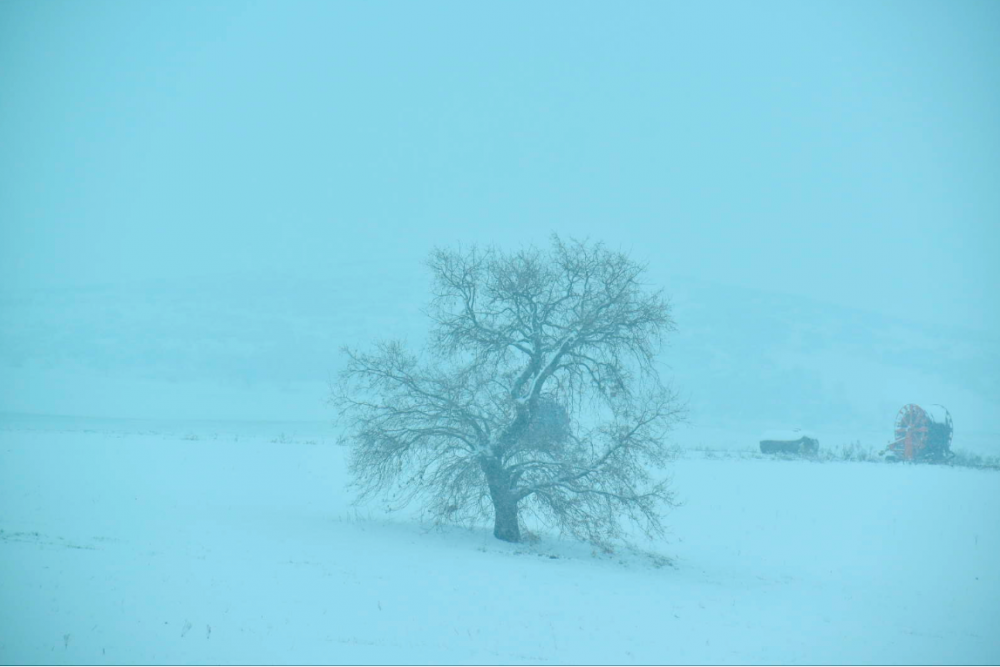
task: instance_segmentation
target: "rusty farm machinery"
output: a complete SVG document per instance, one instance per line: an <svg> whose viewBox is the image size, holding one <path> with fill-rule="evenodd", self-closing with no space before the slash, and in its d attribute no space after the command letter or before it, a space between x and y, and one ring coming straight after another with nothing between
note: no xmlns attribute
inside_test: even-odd
<svg viewBox="0 0 1000 667"><path fill-rule="evenodd" d="M951 415L942 405L933 405L926 410L915 404L909 404L902 407L898 413L895 421L894 440L890 442L884 453L887 460L938 463L947 461L954 456L951 447L953 436L953 425Z"/></svg>
<svg viewBox="0 0 1000 667"><path fill-rule="evenodd" d="M890 461L946 463L956 455L951 451L953 436L953 424L951 415L945 407L934 403L927 410L915 404L907 404L898 411L894 425L894 438L879 455ZM814 457L818 455L819 441L799 428L791 431L770 431L764 434L760 441L760 451L765 454L804 457Z"/></svg>

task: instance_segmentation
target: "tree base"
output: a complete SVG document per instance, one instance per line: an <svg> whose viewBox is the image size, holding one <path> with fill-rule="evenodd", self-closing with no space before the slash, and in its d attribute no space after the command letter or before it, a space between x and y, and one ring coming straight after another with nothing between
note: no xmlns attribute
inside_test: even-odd
<svg viewBox="0 0 1000 667"><path fill-rule="evenodd" d="M514 543L518 543L522 541L516 504L515 506L495 506L495 520L494 535L497 539Z"/></svg>

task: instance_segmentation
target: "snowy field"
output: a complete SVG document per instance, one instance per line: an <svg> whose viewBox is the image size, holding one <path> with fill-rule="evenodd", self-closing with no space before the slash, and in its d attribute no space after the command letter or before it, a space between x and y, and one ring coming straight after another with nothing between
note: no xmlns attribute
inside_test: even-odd
<svg viewBox="0 0 1000 667"><path fill-rule="evenodd" d="M195 425L152 431L108 427L79 430L78 425L54 422L47 428L7 423L0 439L0 663L231 663L492 663L810 663L996 664L1000 659L1000 520L1000 473L928 466L703 458L692 452L672 463L673 482L684 504L669 514L670 536L643 551L596 555L586 546L545 535L533 546L497 542L486 528L436 527L413 515L387 515L378 506L354 507L346 485L345 450L328 438L227 431Z"/></svg>
<svg viewBox="0 0 1000 667"><path fill-rule="evenodd" d="M666 540L608 556L547 533L534 545L509 545L493 539L490 529L432 526L417 511L389 515L376 504L355 508L327 397L345 344L366 346L375 334L421 344L427 325L418 308L426 299L426 277L414 272L361 291L329 289L329 283L217 283L180 288L3 293L0 310L0 663L627 663L995 663L1000 661L1000 473L973 469L854 463L755 460L743 455L767 428L801 426L816 434L825 453L855 442L865 451L885 448L897 410L907 402L943 403L955 417L955 450L991 457L999 455L1000 358L995 337L965 330L928 327L789 297L668 279L680 329L663 353L664 373L690 402L690 418L672 436L683 452L670 470L683 505L670 513Z"/></svg>

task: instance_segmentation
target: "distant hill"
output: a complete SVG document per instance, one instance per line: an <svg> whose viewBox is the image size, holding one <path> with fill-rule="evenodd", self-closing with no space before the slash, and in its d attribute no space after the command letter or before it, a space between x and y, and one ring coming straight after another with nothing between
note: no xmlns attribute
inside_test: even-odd
<svg viewBox="0 0 1000 667"><path fill-rule="evenodd" d="M364 345L378 337L404 337L416 346L423 343L426 325L420 310L428 298L424 273L360 263L337 267L338 278L329 281L234 277L174 284L0 293L0 412L132 418L322 420L332 417L324 402L328 384L339 368L341 345ZM959 327L933 327L795 297L672 277L664 282L678 326L663 355L664 373L690 402L690 423L675 434L682 444L737 447L754 446L760 430L801 426L820 433L823 446L858 440L881 447L889 438L896 411L905 403L941 403L950 409L956 424L955 446L997 453L1000 443L1000 338Z"/></svg>
<svg viewBox="0 0 1000 667"><path fill-rule="evenodd" d="M694 426L731 428L741 425L764 428L800 426L839 435L845 442L856 438L882 444L889 439L895 414L905 403L943 404L950 410L956 423L955 446L1000 450L1000 423L1000 337L956 327L935 327L787 295L713 285L687 279L674 279L671 283L679 329L667 356L680 385L691 390Z"/></svg>

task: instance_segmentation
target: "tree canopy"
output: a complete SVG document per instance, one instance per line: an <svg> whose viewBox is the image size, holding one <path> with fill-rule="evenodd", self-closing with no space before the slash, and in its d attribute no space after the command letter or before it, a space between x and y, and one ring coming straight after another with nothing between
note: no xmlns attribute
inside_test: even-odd
<svg viewBox="0 0 1000 667"><path fill-rule="evenodd" d="M351 469L362 495L383 494L401 506L419 498L435 516L463 522L493 518L496 538L522 541L522 524L527 517L600 545L627 540L629 524L650 536L662 532L661 511L673 501L666 480L653 478L668 459L667 434L684 412L674 392L661 382L655 361L665 335L675 328L663 291L649 289L641 281L645 267L603 245L552 238L549 248L506 252L496 249L434 250L427 263L433 277L433 295L427 313L432 326L428 350L420 357L396 341L379 342L369 351L346 350L347 363L333 397L352 448Z"/></svg>

